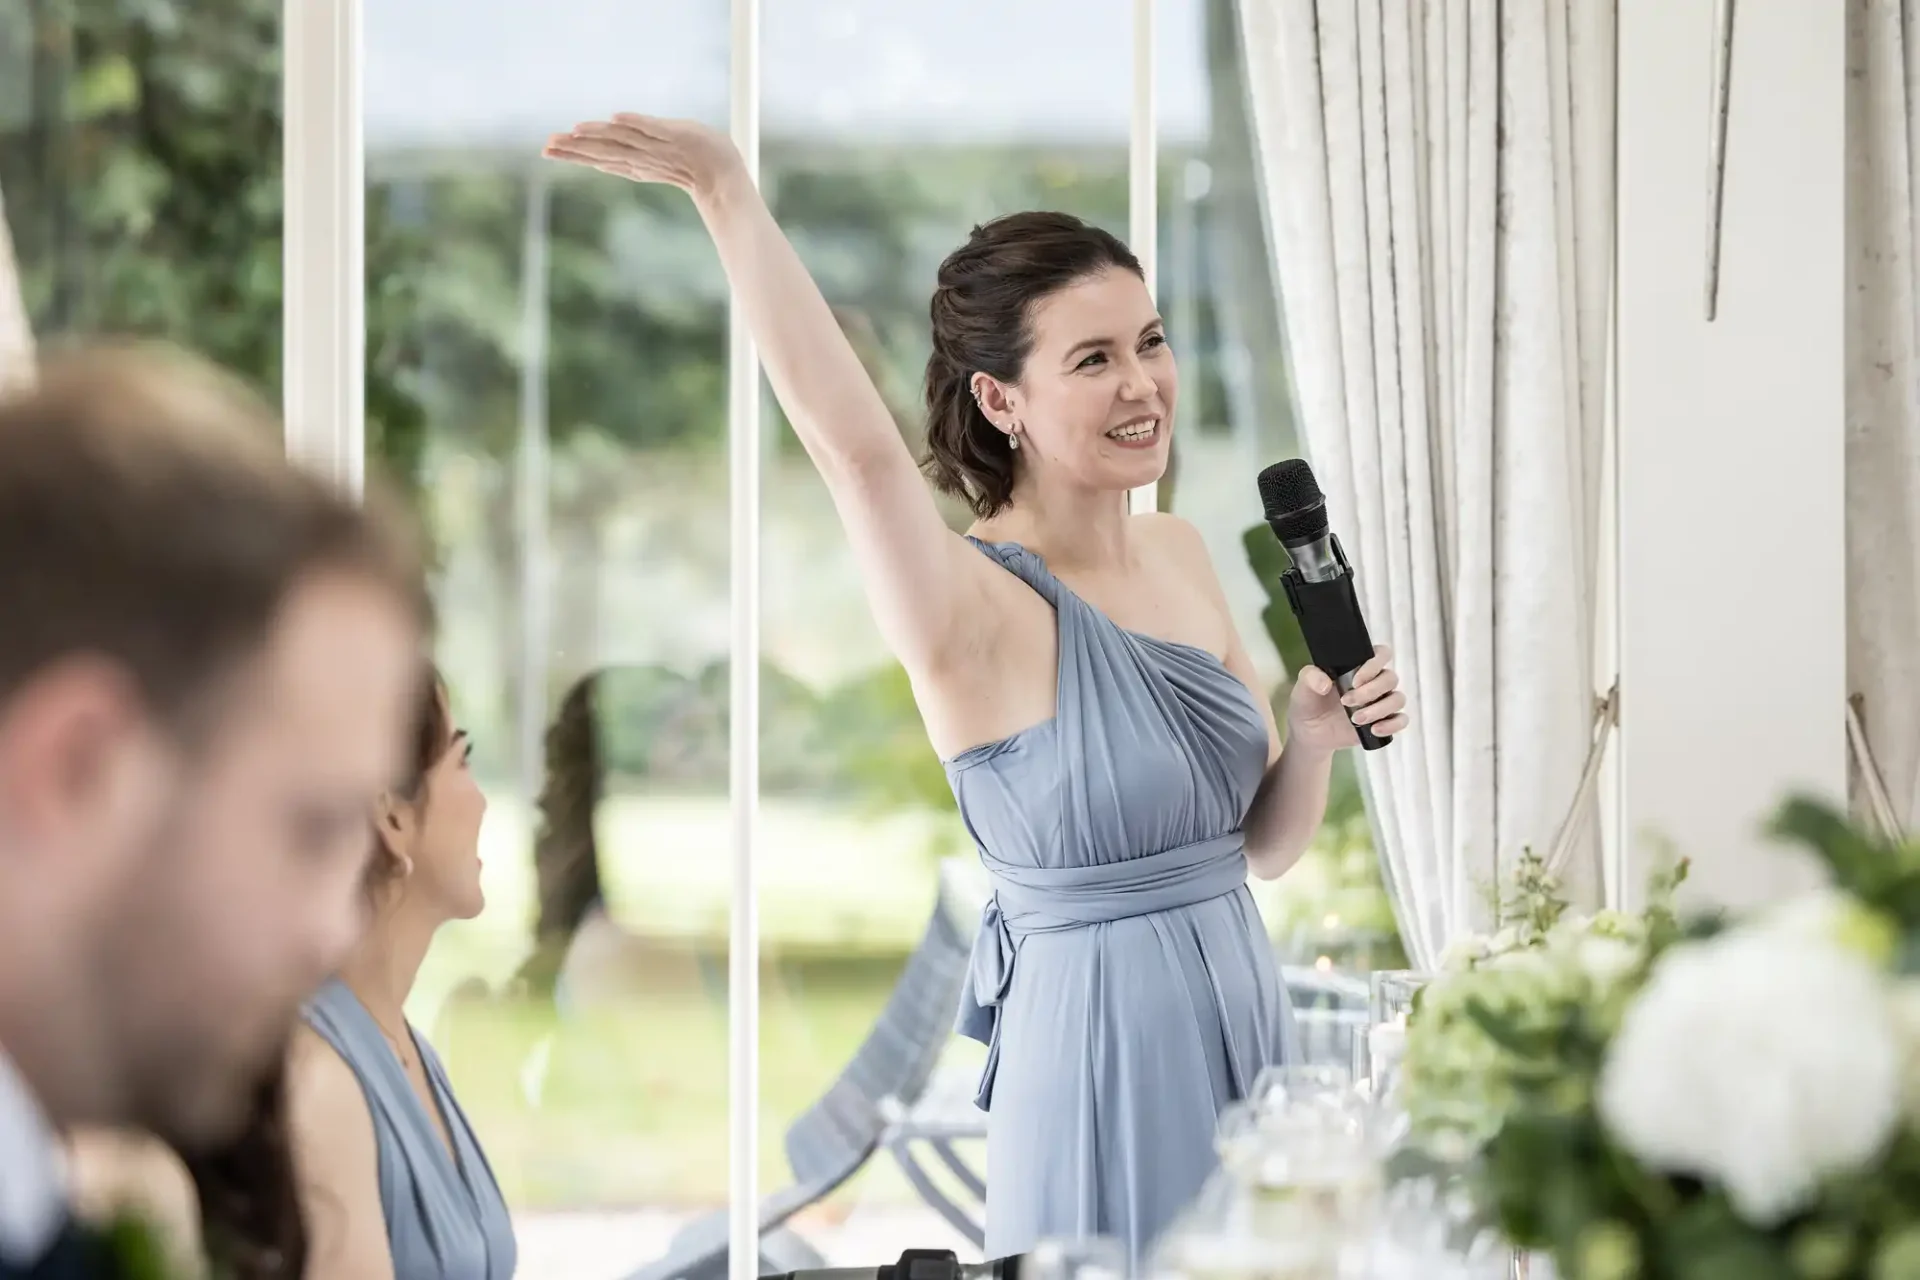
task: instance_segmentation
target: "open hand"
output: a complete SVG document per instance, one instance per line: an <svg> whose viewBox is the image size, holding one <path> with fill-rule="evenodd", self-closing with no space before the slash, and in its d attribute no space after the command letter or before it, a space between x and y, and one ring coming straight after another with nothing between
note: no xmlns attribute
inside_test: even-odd
<svg viewBox="0 0 1920 1280"><path fill-rule="evenodd" d="M1326 752L1359 745L1354 723L1369 725L1377 736L1391 736L1408 728L1407 700L1392 666L1392 651L1385 645L1376 645L1373 657L1356 672L1352 690L1343 696L1329 675L1315 667L1304 668L1297 676L1289 698L1287 742Z"/></svg>
<svg viewBox="0 0 1920 1280"><path fill-rule="evenodd" d="M728 176L745 168L729 137L697 122L621 113L608 120L583 122L567 132L551 135L542 152L546 157L582 165L634 181L673 185L698 196L714 189Z"/></svg>

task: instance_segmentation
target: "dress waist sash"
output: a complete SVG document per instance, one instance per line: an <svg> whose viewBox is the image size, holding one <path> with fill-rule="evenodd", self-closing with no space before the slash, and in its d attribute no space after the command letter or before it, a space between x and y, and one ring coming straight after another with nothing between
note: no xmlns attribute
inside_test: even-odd
<svg viewBox="0 0 1920 1280"><path fill-rule="evenodd" d="M1243 832L1236 831L1139 858L1092 866L1038 868L986 862L996 891L984 908L972 950L956 1027L958 1033L988 1045L989 1054L975 1103L987 1109L999 1053L1000 1009L1011 986L1020 941L1031 934L1065 931L1189 906L1225 895L1246 884L1247 872Z"/></svg>

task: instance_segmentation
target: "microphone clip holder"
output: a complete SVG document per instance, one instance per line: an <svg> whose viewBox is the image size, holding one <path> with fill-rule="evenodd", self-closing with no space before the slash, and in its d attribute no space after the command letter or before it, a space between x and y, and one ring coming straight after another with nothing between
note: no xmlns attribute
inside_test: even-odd
<svg viewBox="0 0 1920 1280"><path fill-rule="evenodd" d="M1337 534L1327 533L1325 540L1331 549L1333 565L1337 565L1339 572L1327 575L1323 578L1308 578L1301 568L1301 558L1294 548L1281 544L1289 557L1289 566L1281 574L1281 583L1291 606L1297 614L1300 609L1299 588L1303 585L1344 577L1352 578L1353 570Z"/></svg>

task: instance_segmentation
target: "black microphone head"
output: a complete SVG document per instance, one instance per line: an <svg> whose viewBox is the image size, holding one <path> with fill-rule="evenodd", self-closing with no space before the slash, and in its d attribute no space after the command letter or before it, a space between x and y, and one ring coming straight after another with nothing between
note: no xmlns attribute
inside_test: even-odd
<svg viewBox="0 0 1920 1280"><path fill-rule="evenodd" d="M1324 497L1307 461L1295 458L1281 461L1262 470L1257 479L1266 520L1282 543L1305 541L1325 535L1329 526L1324 504Z"/></svg>

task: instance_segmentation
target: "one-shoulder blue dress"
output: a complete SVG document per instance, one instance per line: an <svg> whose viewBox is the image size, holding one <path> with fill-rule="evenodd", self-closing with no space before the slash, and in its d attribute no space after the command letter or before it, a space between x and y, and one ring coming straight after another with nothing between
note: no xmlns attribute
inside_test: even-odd
<svg viewBox="0 0 1920 1280"><path fill-rule="evenodd" d="M948 777L996 892L982 915L958 1029L990 1047L977 1101L989 1113L987 1252L995 1258L1025 1251L1041 1239L1114 1238L1137 1260L1216 1168L1215 1131L1221 1109L1246 1096L1263 1067L1294 1058L1298 1040L1272 945L1248 889L1241 825L1268 764L1268 733L1254 694L1213 653L1128 630L1073 594L1026 547L974 542L1054 606L1058 630L1057 706L1053 718L947 761Z"/></svg>

